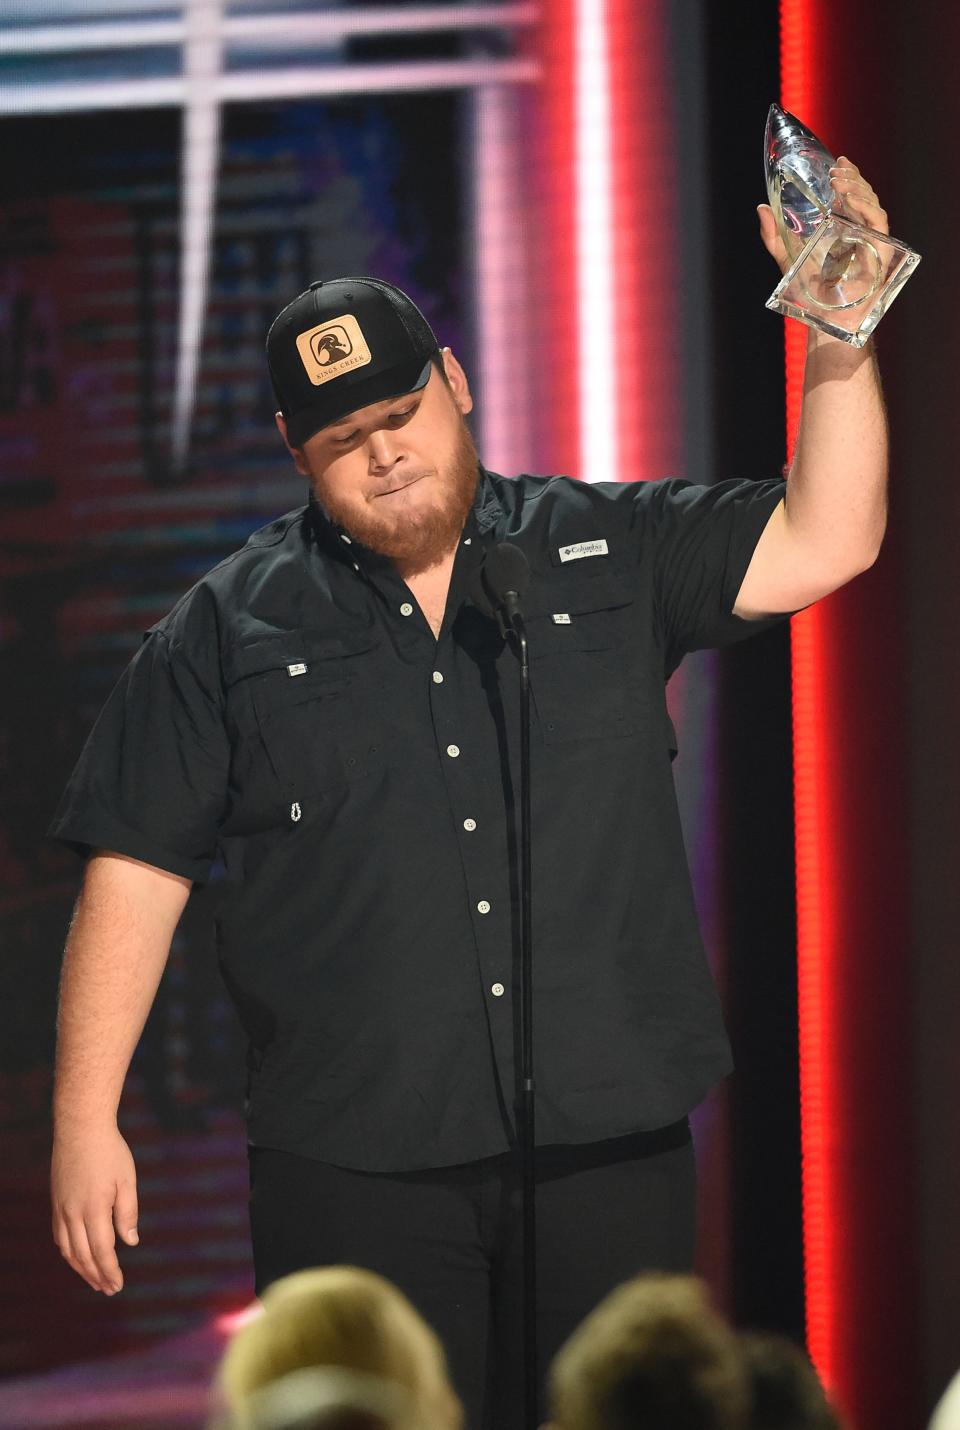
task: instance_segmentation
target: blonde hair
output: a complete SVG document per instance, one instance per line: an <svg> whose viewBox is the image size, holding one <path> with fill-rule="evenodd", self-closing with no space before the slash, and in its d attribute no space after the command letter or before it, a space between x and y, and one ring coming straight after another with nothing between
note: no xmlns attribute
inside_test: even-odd
<svg viewBox="0 0 960 1430"><path fill-rule="evenodd" d="M296 1370L307 1367L338 1366L399 1385L408 1393L413 1421L443 1430L460 1430L464 1413L449 1381L444 1353L439 1339L407 1299L390 1281L370 1271L350 1266L330 1266L296 1272L269 1285L262 1298L263 1313L240 1328L226 1347L218 1375L218 1398L236 1424L242 1424L243 1406L263 1387Z"/></svg>
<svg viewBox="0 0 960 1430"><path fill-rule="evenodd" d="M732 1430L741 1424L746 1405L745 1375L735 1333L711 1308L703 1286L696 1278L649 1274L624 1283L604 1299L560 1349L551 1367L549 1388L552 1419L561 1430L628 1430L641 1425L647 1430Z"/></svg>

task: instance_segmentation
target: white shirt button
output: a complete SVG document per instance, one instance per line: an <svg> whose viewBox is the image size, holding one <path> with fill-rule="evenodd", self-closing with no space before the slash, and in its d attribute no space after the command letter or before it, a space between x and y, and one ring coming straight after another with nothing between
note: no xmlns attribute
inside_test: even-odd
<svg viewBox="0 0 960 1430"><path fill-rule="evenodd" d="M497 982L492 985L491 990L492 994L496 997L502 997L505 991L504 986L501 982Z"/></svg>
<svg viewBox="0 0 960 1430"><path fill-rule="evenodd" d="M353 564L353 568L356 572L360 572L360 567L358 563L355 562L351 564Z"/></svg>
<svg viewBox="0 0 960 1430"><path fill-rule="evenodd" d="M452 758L458 757L460 753L460 748L455 744L451 744L447 746L446 753Z"/></svg>
<svg viewBox="0 0 960 1430"><path fill-rule="evenodd" d="M480 900L477 905L478 912L481 914L486 914L490 911L491 905L487 900Z"/></svg>
<svg viewBox="0 0 960 1430"><path fill-rule="evenodd" d="M341 533L340 538L344 543L348 544L352 544L351 538L347 535L345 533Z"/></svg>
<svg viewBox="0 0 960 1430"><path fill-rule="evenodd" d="M400 614L406 617L410 616L413 612L413 608L412 604L408 602L404 602L400 607Z"/></svg>
<svg viewBox="0 0 960 1430"><path fill-rule="evenodd" d="M443 683L444 678L442 673L439 671L434 671L432 674L432 679L435 684L439 684Z"/></svg>
<svg viewBox="0 0 960 1430"><path fill-rule="evenodd" d="M471 817L469 817L463 821L463 828L469 832L473 832L477 826L476 820Z"/></svg>
<svg viewBox="0 0 960 1430"><path fill-rule="evenodd" d="M463 543L464 545L468 545L472 543L472 538L468 538L470 537L464 539Z"/></svg>

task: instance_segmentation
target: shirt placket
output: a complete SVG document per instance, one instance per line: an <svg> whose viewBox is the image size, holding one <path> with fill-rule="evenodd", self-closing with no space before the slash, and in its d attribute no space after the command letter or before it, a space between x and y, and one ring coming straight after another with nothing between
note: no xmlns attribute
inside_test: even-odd
<svg viewBox="0 0 960 1430"><path fill-rule="evenodd" d="M504 802L498 752L489 744L493 738L481 695L460 665L469 662L452 638L450 622L446 623L437 644L430 679L430 702L437 753L448 795L453 827L461 858L467 907L477 950L479 980L486 1007L495 1060L505 1102L512 1104L514 1034L512 984L513 914L510 895L510 879L504 851Z"/></svg>
<svg viewBox="0 0 960 1430"><path fill-rule="evenodd" d="M469 573L479 554L476 528L463 538L452 578L448 612L438 641L404 583L389 569L376 571L375 579L389 610L399 617L407 656L424 670L436 752L445 786L462 868L466 912L474 939L480 990L486 1009L496 1071L505 1103L513 1105L514 1047L512 980L513 917L510 894L510 875L505 854L504 801L499 755L483 695L471 678L472 661L459 648L452 637L452 618L469 584Z"/></svg>

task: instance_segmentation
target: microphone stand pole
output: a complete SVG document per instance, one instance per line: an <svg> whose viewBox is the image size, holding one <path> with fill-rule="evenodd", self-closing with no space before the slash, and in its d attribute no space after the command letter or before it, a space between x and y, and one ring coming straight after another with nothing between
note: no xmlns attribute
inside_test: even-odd
<svg viewBox="0 0 960 1430"><path fill-rule="evenodd" d="M523 1309L525 1420L527 1430L538 1430L538 1405L536 1266L535 1125L535 1092L533 1060L531 800L530 793L530 686L526 629L513 593L508 593L507 606L510 624L504 623L515 641L520 661L520 896L521 918L520 941L520 981L521 1055L519 1113L522 1184L523 1260Z"/></svg>

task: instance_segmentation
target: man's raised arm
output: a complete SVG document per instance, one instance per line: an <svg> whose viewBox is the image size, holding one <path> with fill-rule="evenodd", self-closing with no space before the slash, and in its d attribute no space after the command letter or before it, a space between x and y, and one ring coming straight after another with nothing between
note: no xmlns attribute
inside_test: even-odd
<svg viewBox="0 0 960 1430"><path fill-rule="evenodd" d="M800 609L838 588L874 563L886 525L888 445L886 416L872 342L860 350L812 328L808 337L801 419L784 502L774 511L760 539L738 595L735 613L747 618ZM881 232L888 232L887 216L872 188L850 161L842 156L832 171L832 183L846 216ZM762 241L783 270L789 262L768 204L759 206Z"/></svg>
<svg viewBox="0 0 960 1430"><path fill-rule="evenodd" d="M123 1277L116 1254L116 1233L132 1246L138 1242L136 1176L132 1155L117 1126L117 1110L126 1073L162 975L175 929L191 889L191 881L142 862L111 853L100 853L90 858L68 938L61 981L54 1100L54 1139L51 1178L53 1237L66 1261L95 1289L112 1295L123 1287Z"/></svg>

